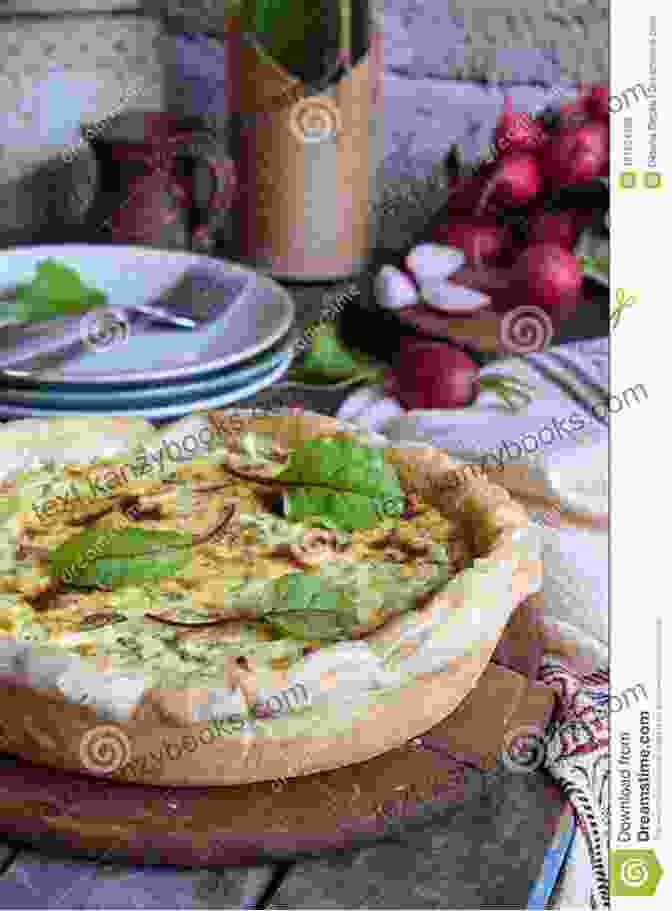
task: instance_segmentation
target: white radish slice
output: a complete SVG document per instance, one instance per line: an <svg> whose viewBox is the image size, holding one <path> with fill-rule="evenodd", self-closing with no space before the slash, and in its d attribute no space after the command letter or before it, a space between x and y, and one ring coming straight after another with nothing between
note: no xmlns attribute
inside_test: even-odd
<svg viewBox="0 0 672 911"><path fill-rule="evenodd" d="M465 255L461 249L448 246L428 243L415 246L407 256L405 262L407 267L413 274L420 285L426 282L447 278L460 269L465 264Z"/></svg>
<svg viewBox="0 0 672 911"><path fill-rule="evenodd" d="M409 278L394 266L388 265L382 267L375 280L374 288L377 301L381 307L391 310L398 310L418 303L418 292Z"/></svg>
<svg viewBox="0 0 672 911"><path fill-rule="evenodd" d="M421 296L429 307L443 312L456 314L469 314L489 306L491 302L491 297L478 291L447 281L435 281L421 284Z"/></svg>

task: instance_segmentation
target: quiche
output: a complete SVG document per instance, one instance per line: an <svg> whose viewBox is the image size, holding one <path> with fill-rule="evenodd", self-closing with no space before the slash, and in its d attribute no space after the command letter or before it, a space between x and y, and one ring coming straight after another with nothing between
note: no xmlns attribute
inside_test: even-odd
<svg viewBox="0 0 672 911"><path fill-rule="evenodd" d="M193 415L160 432L144 422L97 418L34 422L33 437L26 437L26 422L14 422L0 431L0 443L12 469L0 483L0 678L6 693L0 704L0 747L34 761L120 780L170 784L233 784L301 775L360 761L403 744L448 716L478 681L515 606L541 586L540 544L523 508L473 466L462 466L430 446L388 445L384 439L311 413L265 414L235 411Z"/></svg>

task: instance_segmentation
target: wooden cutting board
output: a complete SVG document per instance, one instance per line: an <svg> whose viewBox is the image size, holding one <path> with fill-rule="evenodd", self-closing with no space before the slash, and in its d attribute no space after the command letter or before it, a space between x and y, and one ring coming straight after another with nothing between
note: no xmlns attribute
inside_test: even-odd
<svg viewBox="0 0 672 911"><path fill-rule="evenodd" d="M0 831L46 850L111 861L189 866L260 863L373 842L433 819L451 809L483 796L493 773L502 768L498 759L508 732L524 725L546 726L556 701L552 689L535 681L542 653L540 617L542 599L534 595L514 612L490 664L471 693L450 716L423 735L399 748L363 763L299 778L231 787L172 788L112 782L37 766L11 756L0 757ZM549 820L560 814L563 803L560 791L549 779L547 790Z"/></svg>

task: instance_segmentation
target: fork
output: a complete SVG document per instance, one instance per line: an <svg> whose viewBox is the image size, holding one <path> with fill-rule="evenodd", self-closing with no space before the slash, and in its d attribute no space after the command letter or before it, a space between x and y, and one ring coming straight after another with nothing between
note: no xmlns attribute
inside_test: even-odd
<svg viewBox="0 0 672 911"><path fill-rule="evenodd" d="M126 334L133 325L136 330L150 323L166 323L174 327L195 330L228 312L248 287L249 279L245 273L217 274L196 268L187 271L171 286L160 293L156 299L148 303L134 304L123 307L99 307L70 317L57 317L40 323L17 320L5 323L0 329L20 329L23 336L28 324L28 338L9 339L10 344L0 351L0 372L7 377L36 377L36 370L8 369L40 356L63 353L60 365L83 351L85 337L95 335L97 318L101 321L97 328L105 327L104 319L115 322L118 330Z"/></svg>

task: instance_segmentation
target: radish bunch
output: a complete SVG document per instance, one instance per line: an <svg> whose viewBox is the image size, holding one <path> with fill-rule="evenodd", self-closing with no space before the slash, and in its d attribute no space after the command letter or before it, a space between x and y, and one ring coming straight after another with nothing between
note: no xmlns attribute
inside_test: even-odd
<svg viewBox="0 0 672 911"><path fill-rule="evenodd" d="M479 276L470 276L468 267L459 277L471 287L492 296L493 309L504 311L523 304L540 306L557 323L569 317L577 305L581 281L579 265L572 252L583 224L580 214L574 211L552 211L544 207L544 198L565 186L587 183L609 172L608 85L597 84L583 88L578 100L559 108L556 128L544 128L542 121L512 110L511 98L507 97L495 131L496 161L483 163L477 171L457 186L431 233L431 241L462 250L467 266L477 270ZM512 210L525 225L524 231L511 230L509 223Z"/></svg>
<svg viewBox="0 0 672 911"><path fill-rule="evenodd" d="M522 306L535 306L546 312L554 325L563 321L575 312L582 282L582 270L573 250L585 222L585 214L575 209L553 210L544 206L544 199L564 186L586 183L609 173L608 85L585 86L577 100L560 108L553 116L536 119L514 110L508 96L495 130L495 161L484 161L475 172L457 181L447 204L432 227L427 242L412 249L399 269L389 266L380 271L375 287L380 306L396 310L423 304L447 314L471 317L480 310L503 312ZM450 344L414 338L404 339L386 388L408 409L466 407L473 403L481 390L491 389L512 408L529 401L530 393L513 377L479 378L478 367L464 352Z"/></svg>

